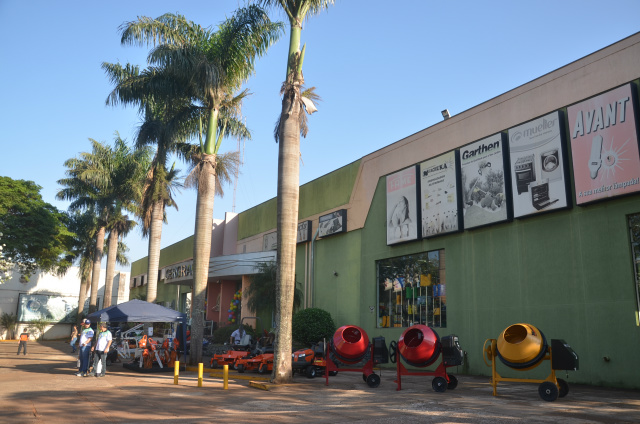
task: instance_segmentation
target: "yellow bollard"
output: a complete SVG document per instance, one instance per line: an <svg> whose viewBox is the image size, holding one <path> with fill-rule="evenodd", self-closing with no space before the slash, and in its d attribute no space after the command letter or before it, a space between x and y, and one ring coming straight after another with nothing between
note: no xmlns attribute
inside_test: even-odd
<svg viewBox="0 0 640 424"><path fill-rule="evenodd" d="M174 369L174 385L178 385L179 373L179 361L176 360L175 362Z"/></svg>
<svg viewBox="0 0 640 424"><path fill-rule="evenodd" d="M223 388L224 390L228 390L228 375L229 367L228 365L224 365L223 368L224 368L223 375Z"/></svg>
<svg viewBox="0 0 640 424"><path fill-rule="evenodd" d="M203 363L199 363L198 366L198 387L202 387L203 383Z"/></svg>

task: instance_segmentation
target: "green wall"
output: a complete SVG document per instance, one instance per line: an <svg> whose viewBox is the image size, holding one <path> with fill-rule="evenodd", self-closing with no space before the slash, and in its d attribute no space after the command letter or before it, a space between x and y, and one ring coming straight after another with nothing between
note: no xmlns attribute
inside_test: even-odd
<svg viewBox="0 0 640 424"><path fill-rule="evenodd" d="M299 220L348 203L360 165L360 159L300 187L299 210ZM273 198L238 215L238 240L253 236L260 233L276 229L277 211L277 198Z"/></svg>
<svg viewBox="0 0 640 424"><path fill-rule="evenodd" d="M509 325L521 322L535 324L548 338L564 339L580 356L580 370L569 373L569 382L640 389L640 330L635 321L636 305L635 283L627 226L627 215L640 211L640 196L627 197L459 233L393 246L386 246L386 200L384 178L380 178L364 229L317 240L315 275L316 306L328 310L339 325L352 324L361 326L371 337L383 335L388 343L399 338L403 328L377 328L377 316L368 307L377 304L376 260L439 249L446 250L447 327L436 329L440 336L455 334L459 336L461 346L467 353L467 364L451 372L491 375L482 358L482 348L486 339L495 338ZM521 372L504 367L498 370L505 377L544 378L551 370L546 360L537 370ZM611 357L610 363L603 361L604 356ZM333 270L339 271L338 277L333 277Z"/></svg>

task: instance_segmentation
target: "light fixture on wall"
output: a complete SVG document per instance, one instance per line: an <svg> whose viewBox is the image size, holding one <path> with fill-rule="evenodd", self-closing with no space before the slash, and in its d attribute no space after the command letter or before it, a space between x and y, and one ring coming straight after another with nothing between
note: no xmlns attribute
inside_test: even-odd
<svg viewBox="0 0 640 424"><path fill-rule="evenodd" d="M445 109L441 112L443 117L446 120L450 118L450 114L448 110L449 109Z"/></svg>

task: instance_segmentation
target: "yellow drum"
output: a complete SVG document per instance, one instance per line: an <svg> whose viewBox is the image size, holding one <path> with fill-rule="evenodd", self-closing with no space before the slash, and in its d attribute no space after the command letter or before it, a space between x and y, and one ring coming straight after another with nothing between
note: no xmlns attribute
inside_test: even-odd
<svg viewBox="0 0 640 424"><path fill-rule="evenodd" d="M523 323L519 323L510 326L502 332L497 341L497 355L505 365L515 369L522 370L530 369L536 367L542 360L547 352L547 344L544 335L533 325Z"/></svg>

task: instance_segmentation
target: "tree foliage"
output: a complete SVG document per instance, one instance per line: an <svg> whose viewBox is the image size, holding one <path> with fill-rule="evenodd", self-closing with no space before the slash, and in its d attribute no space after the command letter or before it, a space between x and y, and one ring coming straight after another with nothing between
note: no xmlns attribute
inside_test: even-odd
<svg viewBox="0 0 640 424"><path fill-rule="evenodd" d="M329 312L319 308L308 308L300 311L294 314L292 320L292 332L293 340L299 343L309 346L325 339L330 339L334 335L336 328L335 323Z"/></svg>
<svg viewBox="0 0 640 424"><path fill-rule="evenodd" d="M252 278L252 283L244 289L243 295L247 300L247 305L249 309L255 312L261 311L267 309L275 310L276 302L276 272L277 268L275 262L260 263L255 267L259 270ZM299 308L302 303L303 297L302 291L297 284L294 293L294 309Z"/></svg>
<svg viewBox="0 0 640 424"><path fill-rule="evenodd" d="M46 272L55 272L62 274L71 266L74 258L71 249L73 245L74 234L67 229L68 216L43 200L40 194L41 187L31 181L19 180L14 180L8 177L0 177L0 233L2 233L3 255L11 260L15 264L22 275L28 279L38 268Z"/></svg>

